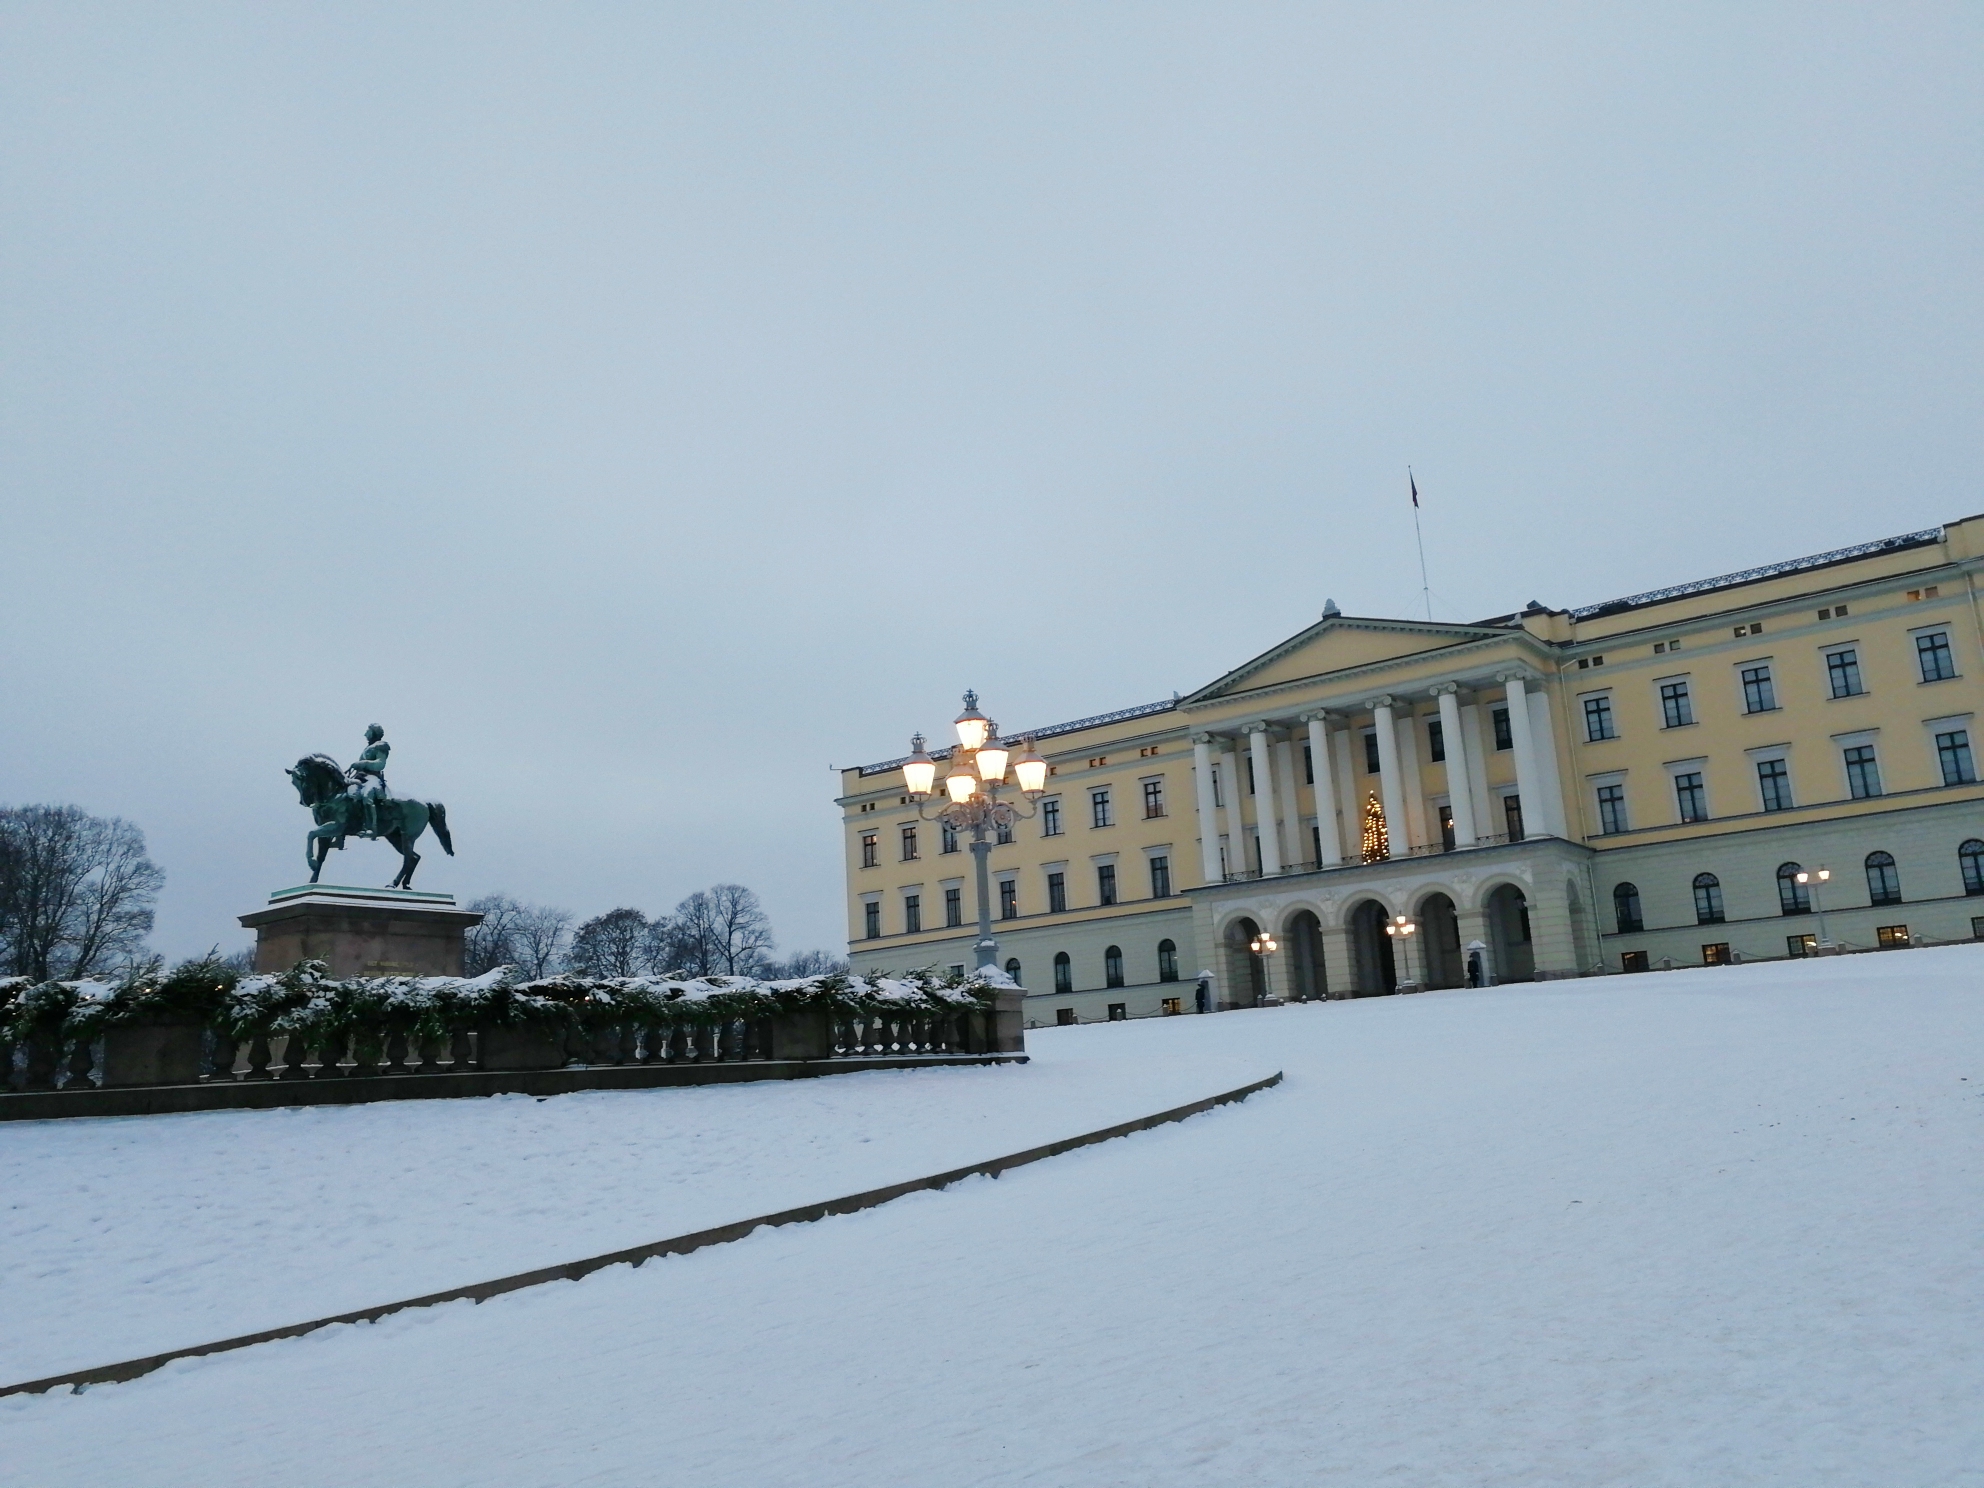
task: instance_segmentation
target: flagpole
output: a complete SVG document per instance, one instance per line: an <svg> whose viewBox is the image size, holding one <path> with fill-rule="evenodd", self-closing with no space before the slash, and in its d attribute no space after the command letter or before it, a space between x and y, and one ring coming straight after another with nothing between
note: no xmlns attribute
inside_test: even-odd
<svg viewBox="0 0 1984 1488"><path fill-rule="evenodd" d="M1415 479L1408 465L1409 484L1411 491L1416 540L1422 576L1422 598L1429 623L1433 618L1423 539L1420 524L1419 502Z"/></svg>

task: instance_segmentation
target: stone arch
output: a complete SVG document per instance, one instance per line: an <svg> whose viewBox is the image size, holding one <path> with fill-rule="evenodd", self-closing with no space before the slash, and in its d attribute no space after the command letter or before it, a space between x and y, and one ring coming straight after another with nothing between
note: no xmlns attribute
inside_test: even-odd
<svg viewBox="0 0 1984 1488"><path fill-rule="evenodd" d="M1280 933L1287 972L1287 996L1294 1001L1323 1000L1327 995L1322 927L1320 917L1312 908L1298 907L1287 915Z"/></svg>
<svg viewBox="0 0 1984 1488"><path fill-rule="evenodd" d="M1453 897L1443 890L1435 889L1422 894L1412 914L1419 926L1417 952L1426 987L1449 988L1465 985L1465 969L1457 910Z"/></svg>
<svg viewBox="0 0 1984 1488"><path fill-rule="evenodd" d="M1356 900L1346 918L1352 950L1354 996L1384 995L1396 991L1399 978L1392 937L1385 934L1384 926L1391 917L1388 906L1375 895L1363 895Z"/></svg>
<svg viewBox="0 0 1984 1488"><path fill-rule="evenodd" d="M1501 880L1487 893L1484 907L1488 929L1487 939L1494 962L1494 973L1498 983L1534 980L1535 966L1530 924L1528 896L1520 885L1512 881Z"/></svg>
<svg viewBox="0 0 1984 1488"><path fill-rule="evenodd" d="M1267 992L1267 971L1262 958L1250 950L1250 941L1261 931L1260 923L1250 915L1241 914L1228 921L1222 937L1226 977L1226 1005L1240 1008L1260 1006Z"/></svg>

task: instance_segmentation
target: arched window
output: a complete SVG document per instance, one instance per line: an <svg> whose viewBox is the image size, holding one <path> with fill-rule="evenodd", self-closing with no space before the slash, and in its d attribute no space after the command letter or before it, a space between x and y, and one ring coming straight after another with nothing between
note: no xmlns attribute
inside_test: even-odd
<svg viewBox="0 0 1984 1488"><path fill-rule="evenodd" d="M1780 865L1776 872L1776 879L1780 902L1781 914L1789 916L1809 913L1811 908L1807 886L1798 882L1798 875L1803 869L1797 862L1788 862Z"/></svg>
<svg viewBox="0 0 1984 1488"><path fill-rule="evenodd" d="M1902 903L1902 896L1895 860L1892 855L1884 851L1876 851L1866 856L1865 866L1871 905L1878 906Z"/></svg>
<svg viewBox="0 0 1984 1488"><path fill-rule="evenodd" d="M1011 958L1005 964L1005 971L1007 975L1014 983L1023 985L1021 973L1021 962L1016 958Z"/></svg>
<svg viewBox="0 0 1984 1488"><path fill-rule="evenodd" d="M1125 985L1122 950L1119 946L1111 945L1105 950L1105 977L1107 988L1119 988Z"/></svg>
<svg viewBox="0 0 1984 1488"><path fill-rule="evenodd" d="M1619 933L1634 933L1643 930L1643 920L1639 892L1633 883L1625 882L1616 886L1613 892L1617 929Z"/></svg>
<svg viewBox="0 0 1984 1488"><path fill-rule="evenodd" d="M1072 965L1068 953L1062 952L1055 955L1053 965L1054 991L1058 994L1073 993Z"/></svg>
<svg viewBox="0 0 1984 1488"><path fill-rule="evenodd" d="M1693 892L1698 924L1722 923L1725 918L1723 897L1718 878L1712 873L1701 873L1693 879Z"/></svg>
<svg viewBox="0 0 1984 1488"><path fill-rule="evenodd" d="M1158 960L1159 980L1166 982L1179 980L1179 975L1175 942L1169 939L1159 941L1158 950ZM1984 852L1984 844L1977 844L1981 852Z"/></svg>
<svg viewBox="0 0 1984 1488"><path fill-rule="evenodd" d="M1971 839L1964 842L1959 849L1959 858L1965 893L1970 896L1984 894L1984 840Z"/></svg>

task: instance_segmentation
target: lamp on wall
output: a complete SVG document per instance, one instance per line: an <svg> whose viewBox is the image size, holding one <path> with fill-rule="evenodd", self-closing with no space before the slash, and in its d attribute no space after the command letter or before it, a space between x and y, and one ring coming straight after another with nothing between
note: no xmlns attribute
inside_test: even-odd
<svg viewBox="0 0 1984 1488"><path fill-rule="evenodd" d="M978 939L975 949L978 968L997 965L997 945L992 936L988 862L991 846L986 829L1003 830L1034 813L1021 811L1000 797L1010 772L1029 804L1039 800L1048 774L1048 763L1036 752L1031 735L1022 740L1023 754L1013 763L1011 747L999 739L996 724L979 710L977 693L969 691L964 696L964 710L954 722L960 745L950 752L950 764L942 785L948 800L933 816L926 814L922 804L935 793L936 765L920 732L912 737L912 753L902 768L908 794L917 803L919 819L938 821L951 828L971 830L978 905Z"/></svg>
<svg viewBox="0 0 1984 1488"><path fill-rule="evenodd" d="M1795 876L1796 882L1802 887L1810 887L1813 907L1817 914L1819 931L1816 949L1829 951L1833 945L1827 937L1822 900L1823 885L1829 881L1830 873L1828 868L1822 866L1814 871L1801 870Z"/></svg>

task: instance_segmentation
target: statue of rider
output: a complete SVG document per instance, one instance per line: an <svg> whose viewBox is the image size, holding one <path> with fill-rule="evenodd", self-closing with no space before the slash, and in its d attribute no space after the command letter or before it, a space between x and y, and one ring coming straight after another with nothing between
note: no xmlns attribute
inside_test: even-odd
<svg viewBox="0 0 1984 1488"><path fill-rule="evenodd" d="M361 804L364 820L363 836L375 839L378 835L377 802L381 799L392 799L383 775L391 747L385 742L383 728L375 723L366 729L366 747L346 771L348 785L346 794Z"/></svg>

